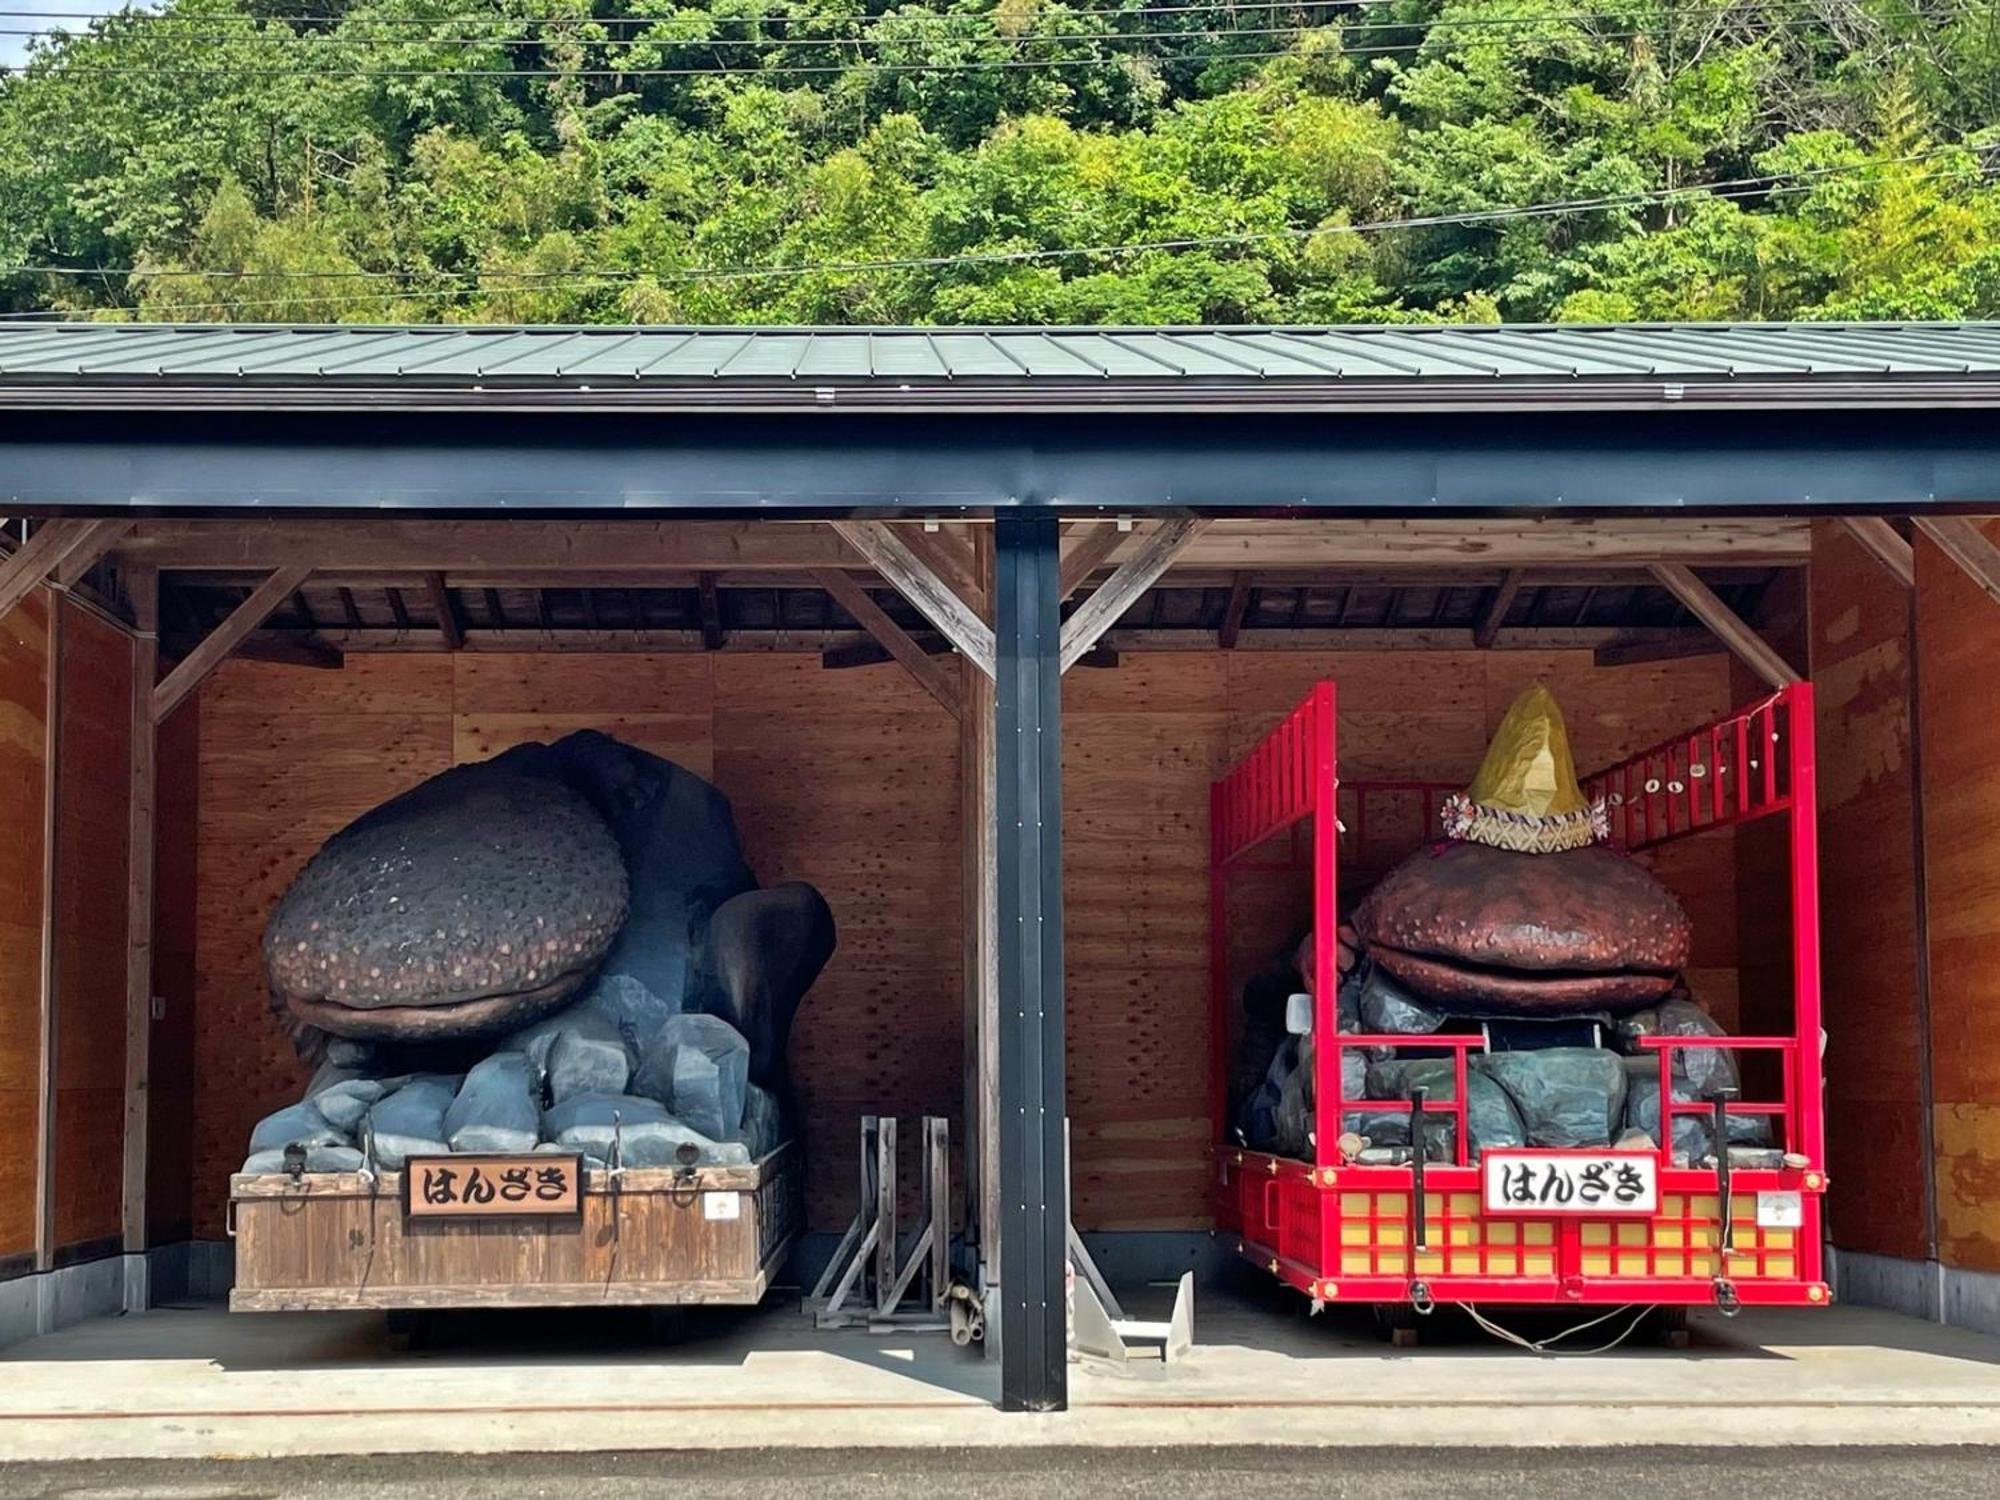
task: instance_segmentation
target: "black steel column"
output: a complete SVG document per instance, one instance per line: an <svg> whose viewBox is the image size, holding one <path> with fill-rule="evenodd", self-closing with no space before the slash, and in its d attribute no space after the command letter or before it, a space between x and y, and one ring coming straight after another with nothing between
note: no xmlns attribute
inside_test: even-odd
<svg viewBox="0 0 2000 1500"><path fill-rule="evenodd" d="M1061 883L1059 533L1054 514L1003 516L996 525L997 712L995 721L999 991L999 1135L1002 1407L1013 1412L1059 1410L1067 1407L1066 1242L1069 1213L1064 1141L1065 1081Z"/></svg>

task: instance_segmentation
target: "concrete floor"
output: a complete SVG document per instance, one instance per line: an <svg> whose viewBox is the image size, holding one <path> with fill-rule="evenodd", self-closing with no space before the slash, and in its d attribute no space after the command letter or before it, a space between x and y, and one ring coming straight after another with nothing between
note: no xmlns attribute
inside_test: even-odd
<svg viewBox="0 0 2000 1500"><path fill-rule="evenodd" d="M1575 1447L1645 1443L1732 1445L2000 1444L2000 1340L1856 1308L1696 1318L1693 1348L1675 1353L1639 1339L1598 1357L1545 1358L1497 1345L1466 1323L1439 1315L1416 1350L1388 1350L1352 1309L1308 1319L1291 1298L1257 1288L1200 1299L1195 1355L1173 1367L1072 1365L1072 1410L1042 1417L999 1414L995 1366L935 1335L816 1334L792 1304L697 1315L674 1343L655 1342L642 1316L592 1312L461 1315L418 1352L392 1350L379 1315L232 1315L207 1306L96 1320L0 1352L0 1459L288 1457L319 1454L977 1446L1404 1445Z"/></svg>

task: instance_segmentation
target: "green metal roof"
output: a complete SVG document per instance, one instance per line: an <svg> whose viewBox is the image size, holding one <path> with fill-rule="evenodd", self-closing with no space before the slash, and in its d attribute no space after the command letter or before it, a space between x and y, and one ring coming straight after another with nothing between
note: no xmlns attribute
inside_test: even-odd
<svg viewBox="0 0 2000 1500"><path fill-rule="evenodd" d="M587 396L660 405L831 403L898 406L1005 405L1043 409L1099 406L1120 400L1147 405L1519 404L1594 398L1613 405L1679 400L1975 401L2000 400L2000 323L1112 328L417 327L109 324L0 325L0 404L92 403L92 394L149 392L168 405L197 396L259 404L284 391L292 402L349 401L360 391L436 402L438 393L538 393L570 403Z"/></svg>

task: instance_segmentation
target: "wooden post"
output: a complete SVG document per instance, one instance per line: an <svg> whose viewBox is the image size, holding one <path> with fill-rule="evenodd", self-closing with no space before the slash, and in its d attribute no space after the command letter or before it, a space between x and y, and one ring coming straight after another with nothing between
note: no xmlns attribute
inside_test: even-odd
<svg viewBox="0 0 2000 1500"><path fill-rule="evenodd" d="M151 567L139 566L126 571L126 584L134 615L130 700L130 765L126 968L126 1000L122 1230L125 1254L142 1257L148 1247L146 1195L149 1156L150 1056L152 1025L157 721L152 707L157 673L158 575ZM128 1261L126 1310L141 1310L147 1303L143 1278L135 1290Z"/></svg>
<svg viewBox="0 0 2000 1500"><path fill-rule="evenodd" d="M997 829L995 795L994 684L968 662L962 672L963 708L960 719L962 887L965 1027L965 1104L962 1136L967 1226L976 1231L983 1290L1000 1284L998 1136L998 1048L999 996L996 940L998 917ZM975 570L986 598L992 598L992 536L984 527L975 541Z"/></svg>
<svg viewBox="0 0 2000 1500"><path fill-rule="evenodd" d="M1653 574L1740 659L1774 689L1804 680L1782 656L1718 597L1685 565L1671 561L1652 564Z"/></svg>
<svg viewBox="0 0 2000 1500"><path fill-rule="evenodd" d="M438 622L438 628L447 650L455 652L464 648L465 635L443 573L439 570L425 574L425 588Z"/></svg>
<svg viewBox="0 0 2000 1500"><path fill-rule="evenodd" d="M1223 650L1232 650L1237 646L1252 587L1252 574L1240 570L1232 578L1231 589L1217 641L1218 647Z"/></svg>
<svg viewBox="0 0 2000 1500"><path fill-rule="evenodd" d="M61 773L61 688L65 600L53 591L48 596L45 723L44 840L41 903L41 987L36 1184L36 1233L35 1264L37 1271L53 1270L55 1243L55 1154L57 1057L59 992L56 959L56 917L58 886L58 811Z"/></svg>

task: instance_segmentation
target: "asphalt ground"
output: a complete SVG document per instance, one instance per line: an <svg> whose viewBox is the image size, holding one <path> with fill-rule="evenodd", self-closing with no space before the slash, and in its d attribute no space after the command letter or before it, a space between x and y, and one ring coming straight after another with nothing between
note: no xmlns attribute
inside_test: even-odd
<svg viewBox="0 0 2000 1500"><path fill-rule="evenodd" d="M1958 1500L2000 1494L2000 1448L1798 1448L1420 1449L1085 1449L801 1450L453 1456L449 1453L283 1461L136 1461L0 1464L0 1496L42 1500L256 1500L263 1498L418 1500L611 1500L632 1496L741 1500L765 1497L840 1500L1046 1495L1181 1500L1185 1497L1387 1500L1679 1500L1685 1497L1771 1497L1775 1500Z"/></svg>

